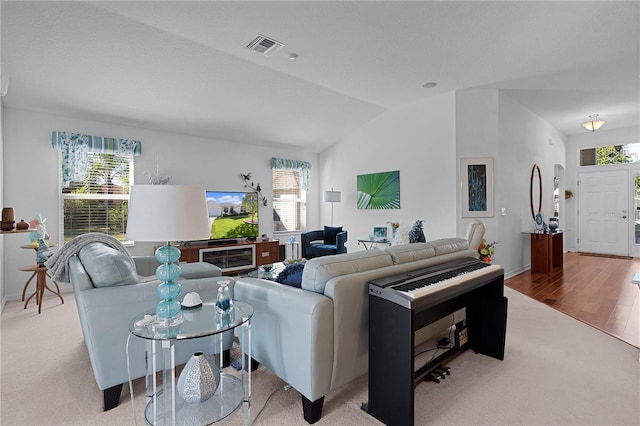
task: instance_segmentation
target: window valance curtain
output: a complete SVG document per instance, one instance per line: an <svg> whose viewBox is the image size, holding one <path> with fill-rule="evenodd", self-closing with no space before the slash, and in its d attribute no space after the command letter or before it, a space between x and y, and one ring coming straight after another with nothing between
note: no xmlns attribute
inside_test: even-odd
<svg viewBox="0 0 640 426"><path fill-rule="evenodd" d="M62 175L63 187L68 187L71 181L81 181L85 179L88 163L88 153L103 153L136 156L141 155L141 142L130 139L122 139L87 135L65 132L58 132L54 131L52 134L52 147L61 151L62 157Z"/></svg>
<svg viewBox="0 0 640 426"><path fill-rule="evenodd" d="M309 184L309 171L311 168L311 163L304 161L283 159L274 157L271 161L272 169L281 170L285 170L298 171L301 176L301 189L308 190Z"/></svg>

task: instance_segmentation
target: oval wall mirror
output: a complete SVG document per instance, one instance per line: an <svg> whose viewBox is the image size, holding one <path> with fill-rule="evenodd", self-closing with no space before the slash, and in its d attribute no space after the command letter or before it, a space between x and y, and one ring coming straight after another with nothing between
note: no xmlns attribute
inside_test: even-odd
<svg viewBox="0 0 640 426"><path fill-rule="evenodd" d="M530 202L532 218L535 222L536 219L536 214L541 213L542 207L542 180L539 166L536 164L534 164L532 169L530 181ZM537 210L533 209L537 201Z"/></svg>

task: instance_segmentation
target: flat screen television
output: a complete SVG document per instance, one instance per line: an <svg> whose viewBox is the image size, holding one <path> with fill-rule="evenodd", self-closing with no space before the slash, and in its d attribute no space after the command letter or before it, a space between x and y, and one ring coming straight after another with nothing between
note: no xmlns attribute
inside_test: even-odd
<svg viewBox="0 0 640 426"><path fill-rule="evenodd" d="M226 239L253 238L257 237L259 232L258 219L258 198L255 192L206 191L206 196L209 220L210 224L210 239Z"/></svg>

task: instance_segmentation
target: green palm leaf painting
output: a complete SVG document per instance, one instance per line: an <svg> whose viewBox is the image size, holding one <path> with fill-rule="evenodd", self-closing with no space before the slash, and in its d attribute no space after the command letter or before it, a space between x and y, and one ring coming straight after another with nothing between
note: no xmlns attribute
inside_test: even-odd
<svg viewBox="0 0 640 426"><path fill-rule="evenodd" d="M357 209L400 209L400 186L399 171L391 171L389 172L376 173L357 176Z"/></svg>

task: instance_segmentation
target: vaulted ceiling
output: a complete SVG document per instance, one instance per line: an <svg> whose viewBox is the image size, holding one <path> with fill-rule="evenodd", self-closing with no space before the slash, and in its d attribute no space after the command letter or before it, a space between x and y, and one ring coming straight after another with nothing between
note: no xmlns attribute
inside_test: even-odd
<svg viewBox="0 0 640 426"><path fill-rule="evenodd" d="M502 89L568 136L586 131L580 126L592 112L606 121L606 130L640 125L640 6L639 2L525 1L512 2L460 1L296 1L188 1L40 2L3 0L0 5L2 74L5 106L246 143L293 146L317 153L387 110L450 91L481 87ZM259 33L285 44L268 57L245 47ZM426 82L437 82L435 88L422 88Z"/></svg>

